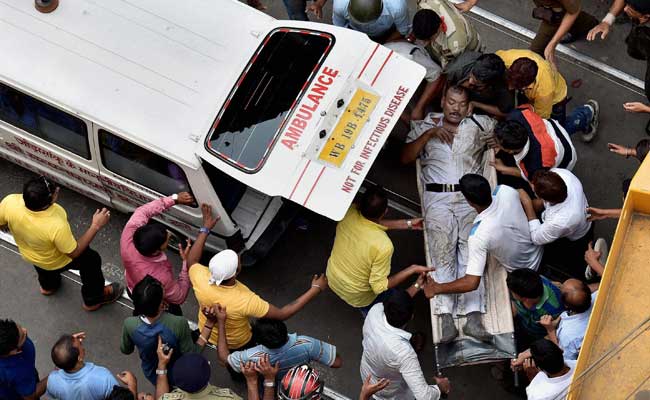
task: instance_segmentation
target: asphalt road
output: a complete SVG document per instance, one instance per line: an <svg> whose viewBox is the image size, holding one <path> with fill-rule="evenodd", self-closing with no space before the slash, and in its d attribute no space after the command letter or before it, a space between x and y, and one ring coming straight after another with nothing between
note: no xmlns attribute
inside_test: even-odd
<svg viewBox="0 0 650 400"><path fill-rule="evenodd" d="M22 260L9 244L0 248L0 269L4 272L0 284L0 316L13 318L28 328L37 348L37 366L42 375L53 369L48 352L60 333L87 331L88 359L105 366L114 372L128 369L136 373L143 389L153 389L141 374L137 355L125 356L118 352L122 320L130 315L129 303L112 305L92 314L82 311L79 288L73 280L66 280L62 289L52 297L41 297L33 268ZM574 171L582 180L591 205L616 208L620 203L620 181L633 174L637 166L636 161L623 159L607 152L607 141L631 145L642 138L647 117L623 113L622 102L644 100L640 91L597 70L561 55L559 67L569 83L581 81L580 87L571 89L572 105L576 106L591 97L600 101L602 111L600 133L594 142L586 145L576 140L579 160ZM277 305L286 304L308 288L310 275L324 271L333 239L335 223L306 211L303 216L309 226L306 231L291 227L265 260L254 267L243 271L240 279L265 298ZM287 323L290 330L320 338L336 345L344 360L343 368L339 371L321 370L329 387L349 397L356 397L361 383L358 368L361 352L361 317L329 291L321 295ZM505 389L508 384L493 379L489 365L447 369L445 373L452 379L454 399L508 399L517 397ZM399 141L393 140L383 151L368 177L417 202L414 168L400 165L397 160ZM615 35L595 45L577 43L574 48L594 58L608 63L638 77L642 76L642 64L625 56L622 43L623 32L630 29L624 25L617 25ZM111 222L95 239L92 246L102 254L107 280L123 280L119 255L119 234L128 216L113 212ZM393 271L424 261L422 236L414 232L395 232L390 234L395 244ZM520 35L481 18L471 16L489 50L527 46L527 40ZM98 204L73 192L63 190L59 201L66 209L77 234L83 232ZM483 0L480 6L530 29L536 25L528 16L529 0ZM434 360L430 337L429 311L427 303L421 297L411 329L428 333L429 344L420 356L426 376L432 377ZM28 171L0 159L0 196L20 191L23 182L31 176ZM231 382L226 372L218 366L214 350L205 350L213 365L212 382L217 385L231 387L241 392L244 388ZM191 294L182 309L190 319L196 319L197 307L195 297ZM596 232L610 241L615 225L610 222L597 224ZM269 3L269 13L280 18L286 17L280 1ZM598 18L607 10L604 2L596 1L586 7L595 9ZM328 5L324 14L332 14Z"/></svg>

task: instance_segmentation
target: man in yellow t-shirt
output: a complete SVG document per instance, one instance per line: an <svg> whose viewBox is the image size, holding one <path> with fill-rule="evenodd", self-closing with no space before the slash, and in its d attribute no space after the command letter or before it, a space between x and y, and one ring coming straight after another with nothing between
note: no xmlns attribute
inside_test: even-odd
<svg viewBox="0 0 650 400"><path fill-rule="evenodd" d="M567 84L564 78L556 68L548 61L538 54L530 50L518 49L496 51L496 53L505 63L507 70L507 81L510 90L520 90L532 104L536 113L545 119L551 118L558 121L571 136L577 132L582 132L581 138L585 142L591 142L596 135L599 119L599 106L596 100L588 100L586 104L576 108L567 116L566 112L567 96Z"/></svg>
<svg viewBox="0 0 650 400"><path fill-rule="evenodd" d="M256 344L252 340L252 329L248 318L269 318L283 321L294 315L321 292L327 289L327 279L324 274L316 275L312 278L310 288L294 301L280 308L264 300L245 285L236 279L241 270L241 263L238 254L230 249L224 250L212 257L208 267L198 264L208 235L218 221L220 217L213 217L211 207L204 203L202 207L203 219L203 226L200 230L195 243L191 248L187 257L187 264L190 265L189 274L197 300L200 306L212 306L218 303L228 308L228 316L226 323L227 341L229 349L235 351L249 348ZM208 341L215 345L218 345L218 331L214 328ZM206 322L205 316L199 311L198 321L201 330ZM241 375L230 370L232 377L241 378Z"/></svg>
<svg viewBox="0 0 650 400"><path fill-rule="evenodd" d="M91 225L78 242L72 233L65 210L56 203L60 188L44 176L29 180L24 186L22 194L12 194L5 197L0 204L0 227L8 226L24 260L34 265L40 286L40 290L43 295L52 295L61 285L61 272L72 269L79 270L82 283L83 308L88 311L95 311L105 304L116 301L121 295L124 289L122 285L116 283L106 286L101 268L101 256L88 246L101 228L109 222L110 214L107 209L97 210L93 216Z"/></svg>
<svg viewBox="0 0 650 400"><path fill-rule="evenodd" d="M388 200L381 188L369 188L362 196L358 206L353 205L338 224L336 230L336 235L326 272L329 286L339 297L352 306L359 309L364 317L373 305L382 301L390 292L389 290L400 284L412 275L418 275L434 270L423 266L413 265L389 277L394 246L385 231L389 229L422 229L422 219L406 220L389 220L384 218L388 208Z"/></svg>

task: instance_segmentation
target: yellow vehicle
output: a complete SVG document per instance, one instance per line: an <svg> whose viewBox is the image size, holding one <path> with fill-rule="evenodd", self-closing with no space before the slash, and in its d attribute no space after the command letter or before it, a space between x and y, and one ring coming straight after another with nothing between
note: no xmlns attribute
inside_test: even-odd
<svg viewBox="0 0 650 400"><path fill-rule="evenodd" d="M632 180L615 234L587 331L567 399L624 399L647 398L650 394L650 273L649 267L650 243L650 162L647 158Z"/></svg>

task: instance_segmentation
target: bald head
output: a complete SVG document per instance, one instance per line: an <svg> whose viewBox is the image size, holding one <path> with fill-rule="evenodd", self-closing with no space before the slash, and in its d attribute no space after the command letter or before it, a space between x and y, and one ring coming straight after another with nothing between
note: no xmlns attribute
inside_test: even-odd
<svg viewBox="0 0 650 400"><path fill-rule="evenodd" d="M54 364L59 368L67 372L74 370L80 360L80 352L79 348L75 346L75 341L72 335L62 335L52 348L51 357Z"/></svg>
<svg viewBox="0 0 650 400"><path fill-rule="evenodd" d="M591 291L585 282L575 279L568 279L562 284L561 291L561 297L563 302L567 309L575 313L582 313L587 311L591 306Z"/></svg>

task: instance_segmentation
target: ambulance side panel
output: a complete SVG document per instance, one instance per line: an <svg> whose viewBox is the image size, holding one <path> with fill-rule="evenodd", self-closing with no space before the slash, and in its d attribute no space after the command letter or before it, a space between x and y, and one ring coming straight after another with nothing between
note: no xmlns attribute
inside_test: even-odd
<svg viewBox="0 0 650 400"><path fill-rule="evenodd" d="M53 103L48 102L45 96L38 96L21 89L15 84L11 86L4 82L0 82L0 156L14 163L51 179L84 195L108 206L111 204L109 195L101 181L97 158L93 151L95 145L92 124L76 116L73 112Z"/></svg>

